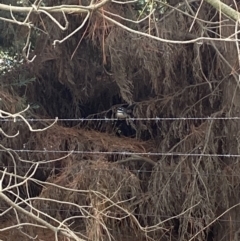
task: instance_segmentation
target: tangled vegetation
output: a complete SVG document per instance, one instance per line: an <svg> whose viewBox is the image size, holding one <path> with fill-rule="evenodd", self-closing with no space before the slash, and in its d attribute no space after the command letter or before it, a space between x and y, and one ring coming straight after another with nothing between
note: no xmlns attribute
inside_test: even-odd
<svg viewBox="0 0 240 241"><path fill-rule="evenodd" d="M20 1L7 11L0 7L2 16L14 21L0 21L0 40L2 55L0 102L1 118L1 186L0 199L1 215L0 240L12 240L20 236L25 240L39 239L60 240L67 238L74 240L165 240L194 241L237 240L239 231L239 186L240 182L239 147L239 124L240 98L238 77L239 67L238 24L231 15L224 16L207 2L193 1L140 1L124 3L113 1L96 2L92 1L49 0L45 1ZM132 112L130 120L115 120L117 107L130 107ZM61 5L61 11L51 7ZM26 8L21 13L16 6ZM29 8L32 12L25 21ZM14 227L21 227L10 232ZM225 1L229 6L233 3ZM29 109L21 113L29 105ZM45 229L51 230L46 234ZM10 1L3 1L3 5Z"/></svg>

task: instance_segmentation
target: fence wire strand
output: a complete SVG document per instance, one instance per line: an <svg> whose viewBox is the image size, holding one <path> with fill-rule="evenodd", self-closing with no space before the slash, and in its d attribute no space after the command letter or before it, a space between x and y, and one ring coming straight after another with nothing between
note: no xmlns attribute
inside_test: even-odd
<svg viewBox="0 0 240 241"><path fill-rule="evenodd" d="M13 151L13 152L22 153L46 153L44 154L53 153L69 154L73 154L102 155L120 155L124 156L129 155L135 155L140 156L138 155L151 156L175 156L194 157L223 157L236 158L240 157L240 154L215 154L195 153L190 153L170 152L140 152L116 151L112 152L102 151L80 151L74 150L70 151L56 150L46 150L48 149L41 150L15 149L11 149L5 148L7 149L1 149L0 152Z"/></svg>
<svg viewBox="0 0 240 241"><path fill-rule="evenodd" d="M194 120L240 120L240 117L165 117L156 117L150 118L145 117L141 118L128 118L125 120L138 121L157 121L155 122L162 121L173 121L177 120L181 121ZM116 118L65 118L59 119L58 117L58 122L62 121L66 121L73 122L73 121L77 122L96 121L107 121L105 122L112 121L117 121L120 119ZM27 121L32 122L43 122L54 121L57 119L55 118L49 118L37 119L29 118L31 119L26 119ZM24 121L20 118L10 119L12 118L3 118L3 116L1 120L0 118L0 122L22 122Z"/></svg>

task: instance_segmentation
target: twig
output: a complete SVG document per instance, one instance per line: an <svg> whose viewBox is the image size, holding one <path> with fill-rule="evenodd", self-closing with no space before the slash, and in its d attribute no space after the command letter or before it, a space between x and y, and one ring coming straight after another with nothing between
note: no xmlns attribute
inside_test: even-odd
<svg viewBox="0 0 240 241"><path fill-rule="evenodd" d="M199 12L202 6L203 2L203 0L201 0L201 2L194 17L194 19L189 29L189 31L190 33L196 20ZM188 2L188 4L189 4L189 3Z"/></svg>
<svg viewBox="0 0 240 241"><path fill-rule="evenodd" d="M7 21L5 22L15 23L23 26L30 27L28 28L35 26L33 24L29 23L25 23L25 24L22 22L16 21L14 20L1 17L0 16L0 20Z"/></svg>
<svg viewBox="0 0 240 241"><path fill-rule="evenodd" d="M141 19L136 21L134 20L128 19L121 16L117 14L115 14L105 10L103 10L103 12L115 17L119 18L125 21L130 22L137 24L142 22L149 18L153 13L154 15L155 9L153 9L148 15Z"/></svg>
<svg viewBox="0 0 240 241"><path fill-rule="evenodd" d="M0 133L2 133L5 137L9 138L13 138L19 135L19 131L17 131L17 133L13 135L9 135L5 133L2 129L1 127L0 129Z"/></svg>
<svg viewBox="0 0 240 241"><path fill-rule="evenodd" d="M225 211L211 222L199 231L188 240L188 241L192 241L193 240L201 233L209 227L214 223L220 218L230 211L238 206L240 206L240 203L239 203L235 205L234 205Z"/></svg>
<svg viewBox="0 0 240 241"><path fill-rule="evenodd" d="M67 36L61 40L54 40L53 45L55 48L56 44L56 43L60 43L60 44L62 43L72 36L76 33L84 26L90 15L90 11L89 10L86 16L81 25Z"/></svg>
<svg viewBox="0 0 240 241"><path fill-rule="evenodd" d="M115 24L123 29L127 30L128 32L133 33L137 35L143 36L152 39L166 43L179 44L186 44L193 43L201 41L207 41L211 40L212 41L229 42L233 42L237 41L235 39L223 38L218 38L202 37L198 37L194 39L191 40L181 41L166 39L161 38L147 33L138 31L130 28L111 18L105 15L104 15L100 12L98 12L102 17Z"/></svg>
<svg viewBox="0 0 240 241"><path fill-rule="evenodd" d="M112 0L111 2L118 4L122 4L121 5L125 4L134 3L138 2L138 0L126 1L125 2L121 1Z"/></svg>
<svg viewBox="0 0 240 241"><path fill-rule="evenodd" d="M64 31L68 28L69 24L69 23L64 12L62 11L63 16L65 21L65 26L63 26L50 14L46 11L44 10L39 9L38 12L43 13L49 17L60 29Z"/></svg>
<svg viewBox="0 0 240 241"><path fill-rule="evenodd" d="M23 117L22 113L26 112L30 107L30 105L28 105L25 109L17 113L13 114L10 113L2 110L0 110L0 118L13 118L15 123L17 117L21 118L25 123L28 127L31 132L37 132L44 131L50 128L51 127L57 122L58 118L56 117L53 123L46 127L41 129L33 129L25 117ZM2 115L4 114L5 116Z"/></svg>
<svg viewBox="0 0 240 241"><path fill-rule="evenodd" d="M30 9L29 12L26 17L24 21L22 22L17 21L12 12L11 4L10 6L9 4L10 8L10 12L11 16L14 21L14 23L16 23L20 25L25 25L26 23L28 27L31 28L31 26L30 21L28 24L27 22L33 10L33 8Z"/></svg>
<svg viewBox="0 0 240 241"><path fill-rule="evenodd" d="M33 13L38 13L39 10L43 10L49 13L61 13L63 12L67 14L78 13L86 13L89 11L95 11L100 8L102 7L109 2L111 1L109 0L103 0L96 4L88 5L90 6L74 5L61 5L49 7L43 7L41 6L37 7L34 5L31 6L33 7L24 7L14 6L10 6L7 4L0 4L0 10L9 11L11 10L13 12L22 12L20 13L28 12L32 10Z"/></svg>
<svg viewBox="0 0 240 241"><path fill-rule="evenodd" d="M36 55L33 56L31 60L28 59L30 51L31 43L29 44L31 33L31 29L30 27L28 34L26 43L24 47L23 46L22 54L25 59L27 62L28 63L29 63L33 62L36 57ZM27 52L26 54L26 50L27 48Z"/></svg>
<svg viewBox="0 0 240 241"><path fill-rule="evenodd" d="M0 190L0 198L6 202L10 206L34 220L46 227L54 232L55 236L55 238L58 233L61 233L66 236L69 237L73 238L77 241L86 241L80 238L72 236L72 232L71 231L69 235L66 231L65 231L55 227L54 226L50 224L46 221L40 218L32 213L27 211L23 208L21 207L17 204L12 201L4 194Z"/></svg>

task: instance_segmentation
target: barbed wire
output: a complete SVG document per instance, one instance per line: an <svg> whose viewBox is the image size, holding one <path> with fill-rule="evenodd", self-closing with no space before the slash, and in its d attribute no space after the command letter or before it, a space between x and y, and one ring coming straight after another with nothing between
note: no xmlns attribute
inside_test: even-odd
<svg viewBox="0 0 240 241"><path fill-rule="evenodd" d="M158 215L143 213L133 213L134 216L151 217L157 217L157 216L162 219L163 222L165 218L166 219L172 218L172 216L164 215ZM44 208L39 210L44 211L55 211L64 212L66 213L72 210L60 208ZM182 215L176 218L179 219L183 219L194 220L194 221L198 220L202 220L202 218L195 217L191 217L188 215ZM231 221L231 222L240 223L240 219L231 219ZM230 220L226 219L221 219L221 218L217 220L223 222L229 222ZM77 214L82 214L82 211L77 210L73 211ZM2 209L7 208L3 206L2 208L0 205L0 209ZM71 206L70 204L69 206Z"/></svg>
<svg viewBox="0 0 240 241"><path fill-rule="evenodd" d="M183 172L172 170L174 171L162 170L146 170L139 168L141 169L133 169L129 167L129 171L139 173L148 173L150 174L154 172L155 173L161 173L168 174L180 175L196 175L196 172L187 172L181 171ZM212 173L210 172L205 173L198 172L202 175L200 176L204 176L208 177L210 176L221 177L239 177L240 179L240 173L238 174L228 174L221 172L223 171L220 171ZM122 170L124 169L115 167L111 169L112 168L101 168L103 167L99 168L99 171L114 171L118 170L119 171L124 171ZM8 165L7 168L12 168L17 167L15 168L20 168L23 170L27 170L31 168L26 166L20 165ZM69 167L54 167L56 168L51 167L51 169L55 169L59 171L69 170ZM43 165L47 163L40 163L38 167L38 169L42 169L45 170L50 167L46 165L45 166ZM92 170L94 169L84 167L85 168L81 170L87 171L88 170ZM110 162L108 163L115 164L119 164L116 162ZM94 171L96 171L95 168ZM1 168L1 164L0 166Z"/></svg>
<svg viewBox="0 0 240 241"><path fill-rule="evenodd" d="M233 157L237 158L240 157L240 154L220 154L190 153L170 152L140 152L120 151L111 151L113 152L105 151L77 151L73 150L73 151L53 150L49 150L45 149L41 150L20 149L1 149L0 152L12 151L17 152L23 153L27 152L34 153L44 153L46 154L51 153L72 154L76 154L101 155L99 154L106 155L120 155L124 156L129 155L135 155L140 156L138 155L151 156L175 156L194 157L229 157L229 158ZM200 153L201 149L199 149Z"/></svg>
<svg viewBox="0 0 240 241"><path fill-rule="evenodd" d="M145 117L141 118L128 118L125 120L138 121L172 121L177 120L181 121L194 120L240 120L240 117L154 117L152 118ZM61 118L57 120L59 121L67 121L71 122L76 121L80 122L93 121L117 121L120 119L116 118ZM29 118L31 119L26 119L27 121L32 122L42 122L55 121L56 119L51 118L47 118L37 119ZM2 118L1 120L0 118L0 122L22 122L24 121L20 118L13 119L9 118Z"/></svg>

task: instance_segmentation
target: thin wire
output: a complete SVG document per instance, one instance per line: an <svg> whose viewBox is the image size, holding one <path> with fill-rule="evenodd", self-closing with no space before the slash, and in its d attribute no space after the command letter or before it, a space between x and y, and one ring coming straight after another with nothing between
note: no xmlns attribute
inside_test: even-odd
<svg viewBox="0 0 240 241"><path fill-rule="evenodd" d="M151 217L155 217L157 216L161 218L161 219L167 219L172 217L173 216L161 215L153 215L145 213L135 213L132 215L137 216ZM43 211L52 211L67 212L72 211L68 209L56 208L44 208L40 210ZM202 220L202 218L194 217L189 217L189 215L181 215L183 216L179 216L178 219L183 219L194 220L194 221L198 220ZM229 222L230 220L224 219L218 219L218 221L225 222ZM231 221L232 222L239 223L240 221L240 219L231 220ZM82 214L82 212L78 210L75 210L74 213L78 214L78 213ZM2 206L4 207L0 207L1 210L5 209L6 207ZM54 201L56 201L55 199ZM69 205L71 205L70 203ZM161 220L163 221L165 220ZM74 219L74 216L73 217Z"/></svg>
<svg viewBox="0 0 240 241"><path fill-rule="evenodd" d="M166 170L161 171L157 171L138 169L132 169L130 166L129 169L131 172L144 173L161 173L175 175L196 175L196 172L188 172L170 171L164 171ZM226 174L219 171L220 172L208 173L201 173L201 176L205 176L207 177L211 176L218 177L239 177L239 174ZM14 168L12 167L21 168L22 170L26 169L30 169L31 168L26 166L20 165L8 165L5 167L10 168ZM115 170L122 171L124 170L121 168L114 167L114 169L106 168L100 168L99 171L111 171ZM45 163L40 163L38 169L42 169L46 170L48 168L52 169L54 168L42 164L47 164ZM61 168L56 167L55 169L59 171L67 170L70 168L68 167L59 167ZM86 168L82 169L85 171L89 170L93 170L94 169L84 167ZM113 163L117 164L117 162L110 162L108 163ZM94 171L96 171L95 168ZM105 174L106 173L102 174L105 175Z"/></svg>
<svg viewBox="0 0 240 241"><path fill-rule="evenodd" d="M230 157L228 158L236 157L240 157L240 154L214 154L194 153L185 153L171 152L167 153L155 152L130 152L126 151L121 152L117 151L116 152L98 151L72 151L52 150L45 150L47 149L41 150L31 150L23 149L19 150L15 149L6 149L9 151L19 152L22 153L26 152L35 153L43 153L47 154L49 153L74 154L86 154L91 155L89 154L98 155L102 154L105 155L138 155L157 156L175 156L194 157ZM0 152L6 152L6 150L0 150Z"/></svg>
<svg viewBox="0 0 240 241"><path fill-rule="evenodd" d="M128 118L125 120L140 121L169 121L180 120L184 121L189 120L240 120L240 117L171 117L173 118L168 117L164 118L160 117L148 118L144 117L146 118ZM80 122L91 121L117 121L120 119L116 118L73 118L75 119L68 118L64 118L62 119L58 119L58 121L76 121ZM41 122L54 121L57 119L50 119L52 118L46 119L48 118L42 119L34 119L30 118L32 119L26 119L27 121L32 122ZM0 122L22 122L23 120L19 118L14 119L4 118L2 119L0 119Z"/></svg>

